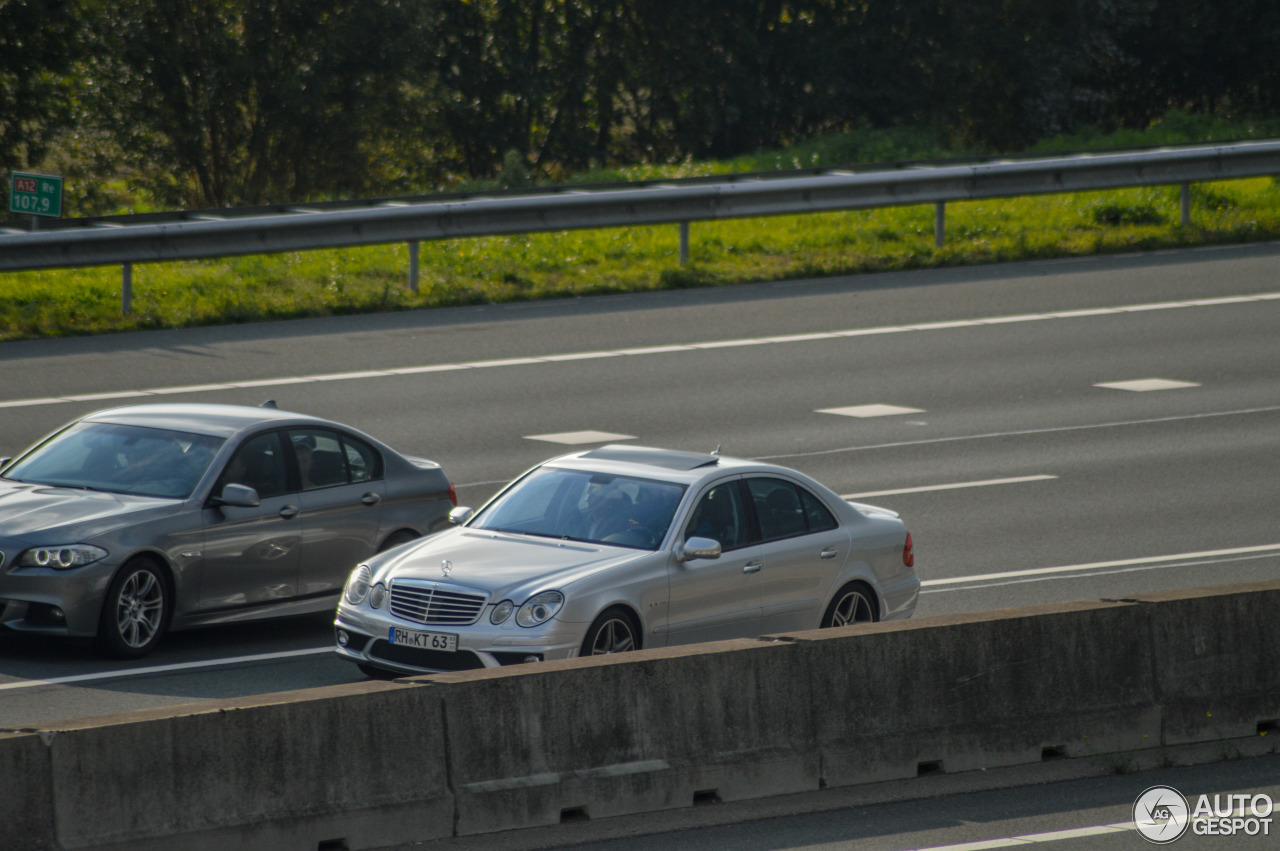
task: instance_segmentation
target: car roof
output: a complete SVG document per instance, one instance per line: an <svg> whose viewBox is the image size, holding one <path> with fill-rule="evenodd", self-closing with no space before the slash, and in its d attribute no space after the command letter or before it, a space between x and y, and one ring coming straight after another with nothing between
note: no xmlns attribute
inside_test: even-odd
<svg viewBox="0 0 1280 851"><path fill-rule="evenodd" d="M609 444L603 447L562 456L545 463L550 466L587 470L689 483L700 481L710 473L732 468L768 468L772 466L725 456L632 445Z"/></svg>
<svg viewBox="0 0 1280 851"><path fill-rule="evenodd" d="M274 407L259 407L219 404L187 404L163 403L130 406L98 411L82 418L86 421L114 423L167 429L214 436L229 437L245 429L267 424L307 423L333 425L327 421L306 415L279 410Z"/></svg>

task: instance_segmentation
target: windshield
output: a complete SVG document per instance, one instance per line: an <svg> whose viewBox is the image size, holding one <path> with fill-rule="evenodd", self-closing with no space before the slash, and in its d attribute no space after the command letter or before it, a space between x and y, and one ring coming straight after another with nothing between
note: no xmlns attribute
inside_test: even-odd
<svg viewBox="0 0 1280 851"><path fill-rule="evenodd" d="M598 473L544 467L525 477L468 525L477 528L652 550L656 549L664 538L685 490L685 485L668 482Z"/></svg>
<svg viewBox="0 0 1280 851"><path fill-rule="evenodd" d="M79 422L59 433L20 459L5 471L4 477L17 482L178 499L189 497L224 441L220 438L169 430L105 423Z"/></svg>

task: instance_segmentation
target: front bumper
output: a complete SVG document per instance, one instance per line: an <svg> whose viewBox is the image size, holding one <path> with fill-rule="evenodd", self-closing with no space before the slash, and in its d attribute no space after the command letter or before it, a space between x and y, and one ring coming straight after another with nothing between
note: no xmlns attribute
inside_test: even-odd
<svg viewBox="0 0 1280 851"><path fill-rule="evenodd" d="M339 656L355 663L412 675L498 667L534 661L570 658L577 655L586 625L564 624L554 619L536 628L519 627L511 620L497 627L488 621L488 605L477 622L466 626L435 626L418 623L362 608L351 607L344 603L339 608L335 624L336 651ZM458 635L457 652L406 647L392 644L388 636L394 628Z"/></svg>
<svg viewBox="0 0 1280 851"><path fill-rule="evenodd" d="M77 637L89 637L97 633L104 597L117 565L109 559L70 570L16 567L9 564L0 570L0 627L24 633Z"/></svg>

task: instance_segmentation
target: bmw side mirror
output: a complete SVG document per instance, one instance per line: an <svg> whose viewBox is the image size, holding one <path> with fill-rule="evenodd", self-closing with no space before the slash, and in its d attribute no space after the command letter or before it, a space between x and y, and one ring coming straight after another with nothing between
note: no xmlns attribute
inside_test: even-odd
<svg viewBox="0 0 1280 851"><path fill-rule="evenodd" d="M463 525L471 518L474 512L472 508L467 506L457 506L450 511L448 516L449 522L453 525Z"/></svg>
<svg viewBox="0 0 1280 851"><path fill-rule="evenodd" d="M718 559L722 553L721 543L713 539L695 536L688 539L677 549L677 559L682 562L697 559Z"/></svg>
<svg viewBox="0 0 1280 851"><path fill-rule="evenodd" d="M214 505L238 507L258 507L260 503L259 495L254 488L246 485L233 483L225 485L221 494L213 500Z"/></svg>

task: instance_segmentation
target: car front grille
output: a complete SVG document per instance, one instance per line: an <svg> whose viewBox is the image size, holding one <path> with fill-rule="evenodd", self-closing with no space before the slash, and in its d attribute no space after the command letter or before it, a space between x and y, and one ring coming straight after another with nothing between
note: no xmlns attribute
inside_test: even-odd
<svg viewBox="0 0 1280 851"><path fill-rule="evenodd" d="M395 616L426 625L466 625L476 622L487 601L487 594L434 582L421 582L401 581L392 583L390 594L390 611Z"/></svg>

